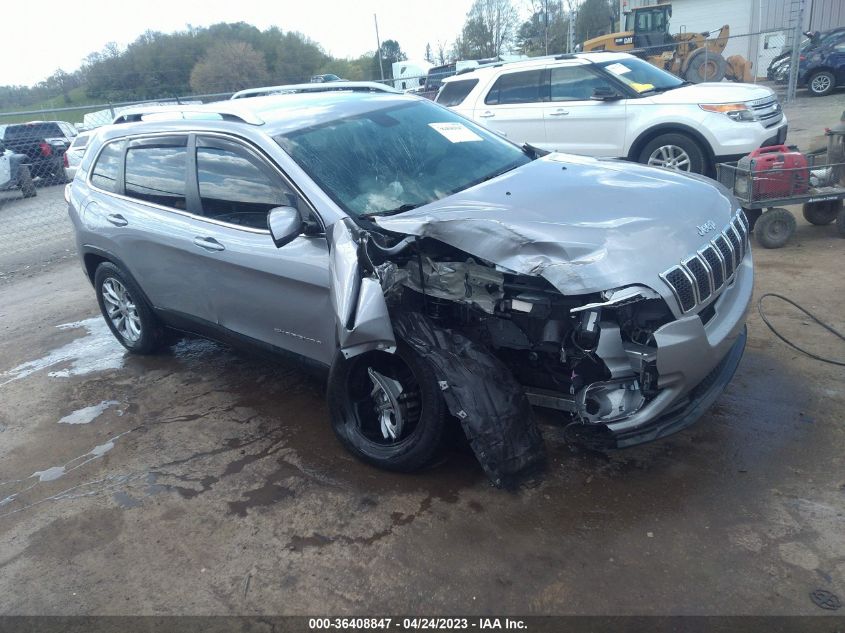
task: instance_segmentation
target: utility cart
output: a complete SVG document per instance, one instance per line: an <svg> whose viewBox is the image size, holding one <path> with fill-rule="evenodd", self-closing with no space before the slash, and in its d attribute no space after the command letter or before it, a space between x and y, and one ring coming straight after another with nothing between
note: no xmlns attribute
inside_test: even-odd
<svg viewBox="0 0 845 633"><path fill-rule="evenodd" d="M845 197L845 123L841 123L834 128L826 130L827 149L805 156L790 146L777 146L760 148L739 161L717 165L717 179L731 191L742 205L758 243L765 248L780 248L788 242L796 229L796 218L783 206L803 204L803 217L813 225L826 225L836 222L840 237L845 237L845 209L842 202Z"/></svg>

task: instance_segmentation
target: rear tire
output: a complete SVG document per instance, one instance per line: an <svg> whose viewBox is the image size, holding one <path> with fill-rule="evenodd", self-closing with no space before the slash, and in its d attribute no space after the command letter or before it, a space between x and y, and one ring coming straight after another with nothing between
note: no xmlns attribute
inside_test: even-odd
<svg viewBox="0 0 845 633"><path fill-rule="evenodd" d="M835 221L843 205L841 200L828 201L808 203L803 204L802 212L805 219L811 224L819 226L827 225Z"/></svg>
<svg viewBox="0 0 845 633"><path fill-rule="evenodd" d="M68 180L66 172L64 167L60 166L57 170L52 176L50 180L51 184L56 185L67 184Z"/></svg>
<svg viewBox="0 0 845 633"><path fill-rule="evenodd" d="M765 212L757 221L754 232L757 241L762 247L770 249L779 248L783 247L794 234L796 226L796 221L793 215L785 209L781 208L775 208Z"/></svg>
<svg viewBox="0 0 845 633"><path fill-rule="evenodd" d="M145 299L143 293L131 277L120 268L110 262L104 262L99 265L95 272L94 285L101 312L109 328L120 343L132 353L143 355L152 354L164 343L164 330Z"/></svg>
<svg viewBox="0 0 845 633"><path fill-rule="evenodd" d="M808 90L812 96L824 96L829 94L836 88L836 80L833 72L826 71L819 71L810 76L807 82L807 86Z"/></svg>
<svg viewBox="0 0 845 633"><path fill-rule="evenodd" d="M18 183L22 193L23 198L31 198L36 196L37 194L36 188L31 175L29 168L24 166L25 167L20 167L18 177Z"/></svg>
<svg viewBox="0 0 845 633"><path fill-rule="evenodd" d="M840 211L837 218L836 225L838 233L841 238L845 238L845 206Z"/></svg>
<svg viewBox="0 0 845 633"><path fill-rule="evenodd" d="M683 133L666 133L659 135L647 143L640 153L638 162L652 166L663 167L680 171L704 174L708 171L708 161L703 150L695 140Z"/></svg>
<svg viewBox="0 0 845 633"><path fill-rule="evenodd" d="M410 472L424 467L434 459L442 443L447 417L445 403L432 367L413 350L399 340L394 354L378 351L369 352L346 360L339 352L330 371L327 396L333 430L345 448L361 460L387 470ZM390 436L385 438L378 411L380 393L376 381L369 373L370 369L401 384L402 391L398 400L403 423L401 432L394 438ZM393 407L382 406L381 410L396 411Z"/></svg>

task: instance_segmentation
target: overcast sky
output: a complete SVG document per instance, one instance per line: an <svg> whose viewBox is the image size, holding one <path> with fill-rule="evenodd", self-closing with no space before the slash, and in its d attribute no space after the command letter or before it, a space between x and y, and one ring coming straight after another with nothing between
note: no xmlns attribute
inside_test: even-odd
<svg viewBox="0 0 845 633"><path fill-rule="evenodd" d="M427 41L436 49L436 40L451 41L460 30L472 0L144 0L127 2L122 0L24 1L2 0L3 34L0 43L0 85L30 85L44 79L60 67L69 72L76 70L86 55L101 50L109 41L115 41L123 48L146 30L169 32L184 29L186 25L205 26L219 22L248 22L262 30L275 25L286 31L300 31L319 43L327 52L336 57L354 57L376 49L373 13L378 13L380 39L396 39L410 59L423 59Z"/></svg>

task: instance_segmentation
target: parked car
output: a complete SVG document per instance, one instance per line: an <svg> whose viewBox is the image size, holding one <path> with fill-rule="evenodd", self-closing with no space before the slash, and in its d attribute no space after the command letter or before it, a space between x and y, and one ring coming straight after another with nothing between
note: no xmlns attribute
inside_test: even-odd
<svg viewBox="0 0 845 633"><path fill-rule="evenodd" d="M818 43L809 45L799 56L798 86L807 88L812 96L822 96L830 94L838 87L845 85L845 31L841 30L819 36Z"/></svg>
<svg viewBox="0 0 845 633"><path fill-rule="evenodd" d="M84 132L78 134L73 140L65 155L65 171L69 180L73 179L84 154L92 134L91 132Z"/></svg>
<svg viewBox="0 0 845 633"><path fill-rule="evenodd" d="M147 354L162 346L167 327L292 355L327 372L330 422L341 442L357 457L384 468L407 471L429 464L447 434L445 425L460 423L486 473L500 486L543 461L543 444L529 405L559 410L570 431L605 446L622 447L659 438L692 424L719 395L735 371L745 344L745 315L751 297L753 276L747 222L731 193L706 178L620 162L553 154L520 146L428 100L403 94L326 93L284 95L202 106L219 119L139 122L103 128L92 140L69 191L69 210L81 259L109 329L131 353Z"/></svg>
<svg viewBox="0 0 845 633"><path fill-rule="evenodd" d="M386 84L368 81L353 82L345 81L339 82L332 82L322 83L318 82L303 84L293 84L252 88L239 91L233 94L230 99L238 99L279 94L287 94L307 92L347 91L364 92L389 92L396 93L400 91Z"/></svg>
<svg viewBox="0 0 845 633"><path fill-rule="evenodd" d="M788 125L775 93L769 88L747 84L725 83L690 84L630 54L604 52L568 55L487 67L445 79L436 101L516 141L545 149L592 156L624 158L645 164L713 175L716 163L734 160L762 146L784 143Z"/></svg>
<svg viewBox="0 0 845 633"><path fill-rule="evenodd" d="M3 131L3 142L6 148L12 152L25 155L32 177L38 177L55 184L61 184L67 181L64 165L64 155L75 133L69 123L52 121L34 121L29 123L7 125Z"/></svg>
<svg viewBox="0 0 845 633"><path fill-rule="evenodd" d="M799 60L803 57L806 61L807 54L810 49L825 48L832 42L845 40L845 27L840 27L826 32L807 32L803 34L807 37L801 43L799 49ZM772 60L767 69L767 78L778 83L784 83L788 82L792 48L786 48Z"/></svg>
<svg viewBox="0 0 845 633"><path fill-rule="evenodd" d="M26 198L37 196L37 192L30 173L26 155L15 153L6 149L2 143L0 143L0 191L7 191L16 189L20 189L23 197Z"/></svg>
<svg viewBox="0 0 845 633"><path fill-rule="evenodd" d="M321 83L343 81L347 81L334 74L319 74L311 77L310 82L315 83Z"/></svg>

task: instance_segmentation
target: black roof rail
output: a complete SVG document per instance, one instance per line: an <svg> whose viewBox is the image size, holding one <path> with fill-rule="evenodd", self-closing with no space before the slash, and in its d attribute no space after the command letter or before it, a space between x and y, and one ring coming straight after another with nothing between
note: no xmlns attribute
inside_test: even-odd
<svg viewBox="0 0 845 633"><path fill-rule="evenodd" d="M555 60L574 59L576 58L575 54L569 53L565 53L567 54L561 54L554 57Z"/></svg>

